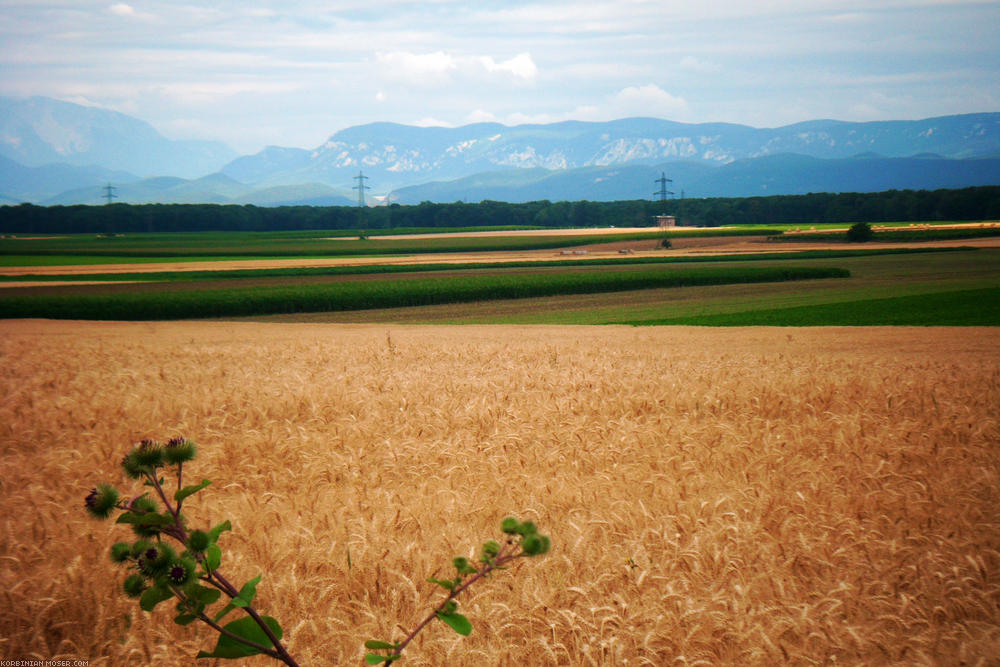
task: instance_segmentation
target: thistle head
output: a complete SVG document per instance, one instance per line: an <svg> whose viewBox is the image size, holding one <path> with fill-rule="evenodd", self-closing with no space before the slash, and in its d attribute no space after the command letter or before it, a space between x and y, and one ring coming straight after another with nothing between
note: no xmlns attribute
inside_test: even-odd
<svg viewBox="0 0 1000 667"><path fill-rule="evenodd" d="M108 484L102 484L90 491L85 499L85 504L86 508L95 518L106 519L110 513L117 505L119 498L119 492Z"/></svg>
<svg viewBox="0 0 1000 667"><path fill-rule="evenodd" d="M137 574L133 574L126 578L124 582L124 591L129 597L136 598L143 594L147 587L146 579L141 575Z"/></svg>
<svg viewBox="0 0 1000 667"><path fill-rule="evenodd" d="M175 559L170 565L167 571L167 578L171 584L182 586L190 580L194 573L196 568L196 564L192 559L185 557L186 558Z"/></svg>
<svg viewBox="0 0 1000 667"><path fill-rule="evenodd" d="M211 543L211 536L205 530L194 530L189 535L187 545L192 552L199 553L205 551Z"/></svg>
<svg viewBox="0 0 1000 667"><path fill-rule="evenodd" d="M132 545L125 542L118 542L111 547L110 554L111 560L116 563L124 563L132 557Z"/></svg>
<svg viewBox="0 0 1000 667"><path fill-rule="evenodd" d="M163 449L163 457L167 464L180 464L192 460L196 454L196 447L194 442L182 437L177 437L170 439Z"/></svg>

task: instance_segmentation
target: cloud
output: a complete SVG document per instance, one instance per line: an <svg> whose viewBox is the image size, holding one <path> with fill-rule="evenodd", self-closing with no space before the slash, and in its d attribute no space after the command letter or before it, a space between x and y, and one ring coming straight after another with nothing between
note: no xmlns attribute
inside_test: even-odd
<svg viewBox="0 0 1000 667"><path fill-rule="evenodd" d="M458 56L442 51L426 53L416 53L400 51L376 54L376 62L380 67L385 78L409 85L442 85L481 80L487 75L498 75L510 77L519 82L532 81L537 77L539 71L529 52L521 53L507 60L497 61L493 56Z"/></svg>
<svg viewBox="0 0 1000 667"><path fill-rule="evenodd" d="M382 68L387 78L418 84L428 85L448 81L452 72L458 68L455 59L450 55L441 51L422 54L398 51L376 54L376 61Z"/></svg>
<svg viewBox="0 0 1000 667"><path fill-rule="evenodd" d="M135 15L135 11L133 7L124 3L119 3L108 6L108 12L115 15L125 17L131 17Z"/></svg>
<svg viewBox="0 0 1000 667"><path fill-rule="evenodd" d="M535 79L538 73L538 69L531 56L530 53L522 53L506 61L497 63L492 57L487 56L479 59L485 69L490 72L507 72L518 78L525 80L531 80Z"/></svg>
<svg viewBox="0 0 1000 667"><path fill-rule="evenodd" d="M644 116L669 117L687 113L689 106L686 100L668 93L655 84L649 84L644 86L633 86L622 89L611 98L609 107L611 111L620 117L629 116Z"/></svg>

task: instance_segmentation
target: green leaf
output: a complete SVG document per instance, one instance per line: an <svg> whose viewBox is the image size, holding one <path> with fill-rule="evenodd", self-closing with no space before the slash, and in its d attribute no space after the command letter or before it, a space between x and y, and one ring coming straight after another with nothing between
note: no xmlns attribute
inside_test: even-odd
<svg viewBox="0 0 1000 667"><path fill-rule="evenodd" d="M169 525L175 522L173 517L167 514L147 513L149 514L139 514L128 512L123 514L116 520L116 524L133 524L145 526L156 526Z"/></svg>
<svg viewBox="0 0 1000 667"><path fill-rule="evenodd" d="M365 662L370 665L376 665L382 663L389 662L394 660L393 656L388 656L378 655L373 653L369 653L365 655Z"/></svg>
<svg viewBox="0 0 1000 667"><path fill-rule="evenodd" d="M448 590L454 590L456 584L454 580L442 580L434 578L428 578L427 581L431 583L434 583Z"/></svg>
<svg viewBox="0 0 1000 667"><path fill-rule="evenodd" d="M229 520L227 520L213 527L209 532L213 543L217 541L222 532L228 531L232 531L232 526Z"/></svg>
<svg viewBox="0 0 1000 667"><path fill-rule="evenodd" d="M206 549L204 562L205 566L208 570L215 570L219 568L221 561L221 554L222 556L221 548L214 544L212 544Z"/></svg>
<svg viewBox="0 0 1000 667"><path fill-rule="evenodd" d="M258 576L245 584L237 597L233 598L227 606L220 611L213 620L217 622L235 608L244 608L250 605L256 593L256 586L261 579L262 575Z"/></svg>
<svg viewBox="0 0 1000 667"><path fill-rule="evenodd" d="M173 594L169 589L158 586L154 586L146 590L140 598L140 606L144 611L151 612L160 603L172 598Z"/></svg>
<svg viewBox="0 0 1000 667"><path fill-rule="evenodd" d="M446 613L438 612L437 617L451 627L454 631L461 635L466 636L470 634L472 630L472 625L466 617L456 612Z"/></svg>
<svg viewBox="0 0 1000 667"><path fill-rule="evenodd" d="M201 483L196 485L190 485L176 491L174 495L174 499L179 502L183 501L187 497L203 489L212 483L207 479L203 479Z"/></svg>
<svg viewBox="0 0 1000 667"><path fill-rule="evenodd" d="M220 597L222 592L217 589L197 585L187 587L185 591L188 597L206 605L216 602Z"/></svg>
<svg viewBox="0 0 1000 667"><path fill-rule="evenodd" d="M190 614L181 614L174 618L175 623L182 626L187 625L191 623L198 618L196 615Z"/></svg>
<svg viewBox="0 0 1000 667"><path fill-rule="evenodd" d="M384 649L388 649L393 650L397 648L398 644L390 643L378 640L369 640L364 643L365 648L377 650Z"/></svg>
<svg viewBox="0 0 1000 667"><path fill-rule="evenodd" d="M220 635L214 650L210 653L203 651L198 653L197 658L239 658L259 654L260 651L225 635ZM267 647L272 647L273 644L258 624L250 617L245 617L225 625L224 629L240 637ZM261 618L272 631L278 640L282 639L283 633L278 622L273 618L265 616Z"/></svg>
<svg viewBox="0 0 1000 667"><path fill-rule="evenodd" d="M240 591L238 598L244 600L246 604L236 606L248 606L253 600L256 594L256 587L263 575L259 575L245 584Z"/></svg>

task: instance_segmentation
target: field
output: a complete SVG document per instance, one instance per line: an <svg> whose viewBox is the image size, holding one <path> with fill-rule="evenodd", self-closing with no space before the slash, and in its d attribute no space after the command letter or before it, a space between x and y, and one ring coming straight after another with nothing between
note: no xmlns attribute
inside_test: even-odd
<svg viewBox="0 0 1000 667"><path fill-rule="evenodd" d="M223 536L226 573L239 582L263 573L257 601L284 625L290 650L303 665L360 664L364 639L402 637L438 595L426 577L445 574L453 555L470 555L507 513L534 520L553 540L552 554L516 567L474 590L461 607L476 628L468 639L433 624L408 651L402 665L678 665L851 664L990 665L1000 653L1000 332L995 328L777 328L424 326L237 323L117 323L11 320L0 322L0 500L4 539L0 541L0 647L3 658L88 659L91 665L187 665L215 640L198 626L177 627L163 608L152 618L119 593L122 574L107 558L107 548L128 531L86 518L82 498L97 481L126 486L117 463L134 441L184 434L201 445L189 476L215 481L186 512L195 525L231 519L236 530Z"/></svg>
<svg viewBox="0 0 1000 667"><path fill-rule="evenodd" d="M991 224L908 229L906 240L860 244L827 241L770 242L771 227L637 231L633 229L456 231L433 235L417 232L363 240L327 237L330 232L139 234L111 238L88 236L9 238L0 240L0 318L33 317L106 320L252 317L296 321L474 323L769 325L1000 325L1000 238L980 235L997 231ZM960 239L936 239L940 232L962 232ZM668 234L672 245L666 250L659 243Z"/></svg>

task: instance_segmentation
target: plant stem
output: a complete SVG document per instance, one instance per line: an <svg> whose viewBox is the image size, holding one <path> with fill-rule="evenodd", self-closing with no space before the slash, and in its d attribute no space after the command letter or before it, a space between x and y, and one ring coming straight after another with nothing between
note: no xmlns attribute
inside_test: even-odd
<svg viewBox="0 0 1000 667"><path fill-rule="evenodd" d="M389 665L396 660L400 659L402 652L406 647L445 607L451 601L473 584L501 566L514 560L525 556L524 552L504 554L505 545L495 557L473 576L451 590L444 600L427 615L404 639L396 648L390 660L385 664Z"/></svg>
<svg viewBox="0 0 1000 667"><path fill-rule="evenodd" d="M299 667L281 643L270 627L252 606L248 605L242 610L252 617L274 646L273 650L234 635L217 624L202 613L198 616L214 629L223 634L252 647L292 667ZM180 518L180 500L176 508L169 501L154 471L153 475L147 475L154 488L164 503L166 508L174 519L174 524L160 531L178 540L182 545L187 546L187 535ZM239 591L217 570L210 570L208 576L208 581L232 598L238 597ZM178 465L178 491L181 487L181 471ZM203 554L199 560L204 559Z"/></svg>

